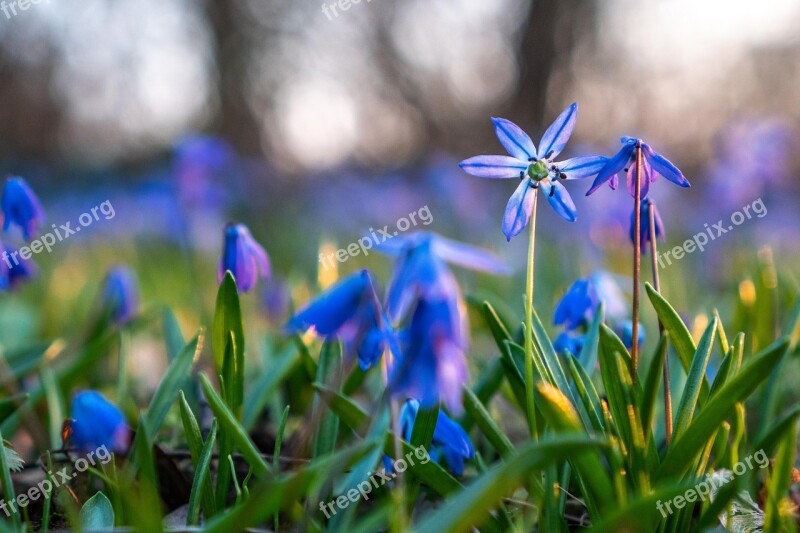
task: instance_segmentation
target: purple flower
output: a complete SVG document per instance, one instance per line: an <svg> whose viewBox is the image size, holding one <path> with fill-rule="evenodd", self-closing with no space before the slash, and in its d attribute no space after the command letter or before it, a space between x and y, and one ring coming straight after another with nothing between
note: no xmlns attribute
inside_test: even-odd
<svg viewBox="0 0 800 533"><path fill-rule="evenodd" d="M621 138L622 147L616 155L607 160L606 164L600 169L590 189L586 194L587 196L593 193L603 184L607 182L612 189L616 189L618 184L617 174L624 169L627 174L627 187L631 196L635 196L636 148L641 147L642 160L641 199L645 199L649 190L649 185L657 179L659 175L663 176L668 180L682 187L689 187L690 183L676 166L663 156L652 150L650 146L640 139L625 136Z"/></svg>
<svg viewBox="0 0 800 533"><path fill-rule="evenodd" d="M113 404L96 391L86 390L73 396L71 404L71 419L66 422L67 433L73 446L84 453L103 447L115 452L123 452L127 450L130 437L130 432L122 412Z"/></svg>
<svg viewBox="0 0 800 533"><path fill-rule="evenodd" d="M456 281L445 262L484 272L499 274L508 273L508 269L499 257L488 251L448 239L431 232L418 232L408 236L393 239L383 244L380 248L382 252L398 256L394 269L387 296L387 311L392 320L398 321L405 315L416 298L435 299L459 298L459 291Z"/></svg>
<svg viewBox="0 0 800 533"><path fill-rule="evenodd" d="M479 177L492 178L519 178L521 182L507 204L502 225L502 229L508 240L521 232L527 225L531 217L533 198L536 188L543 187L547 200L559 216L569 221L576 220L576 210L570 195L560 182L562 180L587 178L597 173L606 164L607 158L598 155L574 158L559 162L553 161L564 148L573 130L577 116L577 104L573 103L561 113L545 132L537 150L529 136L518 126L506 119L492 118L498 139L510 155L483 155L470 158L460 163L461 168L468 173Z"/></svg>
<svg viewBox="0 0 800 533"><path fill-rule="evenodd" d="M650 213L651 208L653 212L656 238L664 239L664 230L662 221L654 202L649 198L641 201L640 208L641 223L640 228L639 243L640 249L643 253L647 244L651 244ZM631 243L635 245L636 239L634 233L635 229L634 225L635 211L631 215L631 223L629 233Z"/></svg>
<svg viewBox="0 0 800 533"><path fill-rule="evenodd" d="M474 458L474 449L470 438L461 426L450 418L447 414L440 410L439 411L429 454L432 459L438 463L443 458L450 470L457 476L463 475L464 460ZM404 440L410 441L413 428L420 405L417 400L409 399L403 405L400 415L400 427Z"/></svg>
<svg viewBox="0 0 800 533"><path fill-rule="evenodd" d="M314 327L316 333L328 339L337 338L344 342L346 354L356 353L360 366L364 371L377 362L386 348L398 353L394 335L389 322L380 306L368 271L362 270L343 279L300 310L286 325L287 331L294 333Z"/></svg>
<svg viewBox="0 0 800 533"><path fill-rule="evenodd" d="M104 307L108 311L111 321L118 325L125 325L138 314L140 302L139 291L135 276L131 270L124 266L118 266L111 269L106 276L102 293L102 300Z"/></svg>
<svg viewBox="0 0 800 533"><path fill-rule="evenodd" d="M580 327L589 325L600 302L597 293L591 280L587 279L578 279L573 284L559 302L554 313L554 325L564 324L566 329L576 329Z"/></svg>
<svg viewBox="0 0 800 533"><path fill-rule="evenodd" d="M466 327L458 299L450 298L430 300L423 298L418 301L405 337L401 356L392 370L390 377L390 387L395 395L419 400L422 406L427 407L443 402L452 413L459 414L463 411L461 402L463 385L469 380L465 353L467 348L467 338Z"/></svg>
<svg viewBox="0 0 800 533"><path fill-rule="evenodd" d="M238 290L245 293L250 291L256 284L259 274L268 280L271 272L269 259L264 249L252 236L248 228L243 224L229 224L225 230L223 250L218 267L218 282L222 281L226 271L230 271L235 279Z"/></svg>
<svg viewBox="0 0 800 533"><path fill-rule="evenodd" d="M20 227L26 240L37 234L39 225L44 222L44 213L36 195L23 178L19 177L11 177L6 180L2 194L3 230L7 231L12 223Z"/></svg>

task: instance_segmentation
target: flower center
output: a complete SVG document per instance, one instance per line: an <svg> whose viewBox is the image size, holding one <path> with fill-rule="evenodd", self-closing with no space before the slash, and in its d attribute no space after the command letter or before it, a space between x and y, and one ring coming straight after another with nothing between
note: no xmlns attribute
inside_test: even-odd
<svg viewBox="0 0 800 533"><path fill-rule="evenodd" d="M534 162L528 167L527 172L530 178L535 181L538 182L542 180L548 176L548 171L546 165L540 160Z"/></svg>

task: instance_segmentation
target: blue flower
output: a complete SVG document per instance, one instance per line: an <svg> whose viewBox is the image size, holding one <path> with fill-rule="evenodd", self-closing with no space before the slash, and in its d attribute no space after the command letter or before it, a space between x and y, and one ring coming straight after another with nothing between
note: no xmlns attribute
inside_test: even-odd
<svg viewBox="0 0 800 533"><path fill-rule="evenodd" d="M417 303L404 339L402 355L392 369L390 377L390 388L395 395L418 399L423 406L429 407L443 401L451 412L458 414L462 412L462 388L468 380L468 372L465 353L467 348L466 326L458 297L429 300L421 297Z"/></svg>
<svg viewBox="0 0 800 533"><path fill-rule="evenodd" d="M687 187L691 185L678 168L666 158L654 151L641 139L626 136L621 138L622 147L616 155L607 160L606 164L599 170L592 186L586 194L587 196L593 193L603 184L607 181L612 189L616 189L618 182L617 174L624 169L627 174L627 187L631 196L635 196L636 150L637 146L641 146L642 162L641 199L645 199L649 190L649 185L657 179L659 175L663 176L668 180L682 187Z"/></svg>
<svg viewBox="0 0 800 533"><path fill-rule="evenodd" d="M10 287L14 288L18 286L22 283L35 277L38 272L35 262L31 259L25 259L16 251L0 243L0 250L2 250L2 261L0 261L0 290L4 290Z"/></svg>
<svg viewBox="0 0 800 533"><path fill-rule="evenodd" d="M364 370L377 363L385 348L397 352L396 340L390 324L381 308L368 271L362 270L343 279L307 305L288 321L286 328L290 333L303 331L313 326L317 334L328 339L337 338L344 342L346 354L356 353L360 366Z"/></svg>
<svg viewBox="0 0 800 533"><path fill-rule="evenodd" d="M640 208L640 215L641 219L639 241L640 250L644 252L646 245L651 243L650 222L650 209L653 209L655 232L656 238L664 239L664 230L662 221L654 202L649 198L641 201ZM634 233L635 229L634 225L635 211L631 215L631 223L629 233L630 240L635 246L636 242Z"/></svg>
<svg viewBox="0 0 800 533"><path fill-rule="evenodd" d="M573 284L559 302L554 313L554 325L564 324L566 329L574 329L590 324L594 315L596 309L599 304L599 300L593 283L588 279L578 279Z"/></svg>
<svg viewBox="0 0 800 533"><path fill-rule="evenodd" d="M269 259L264 249L252 236L248 228L243 224L229 224L225 230L223 251L218 265L218 282L222 281L226 271L230 271L235 279L238 290L245 293L250 291L256 284L259 274L268 279L271 274Z"/></svg>
<svg viewBox="0 0 800 533"><path fill-rule="evenodd" d="M392 320L400 320L410 308L416 298L425 298L429 300L458 297L459 292L455 279L445 263L447 262L480 271L498 274L508 274L508 269L499 257L488 251L448 239L431 232L418 232L411 235L388 241L379 248L382 252L398 256L388 290L387 299L387 311Z"/></svg>
<svg viewBox="0 0 800 533"><path fill-rule="evenodd" d="M585 343L585 335L581 334L577 334L567 331L563 331L558 335L553 343L553 347L557 353L565 353L567 352L575 356L579 355Z"/></svg>
<svg viewBox="0 0 800 533"><path fill-rule="evenodd" d="M462 475L465 460L474 458L474 449L470 438L461 426L450 418L447 414L440 410L438 416L429 453L430 457L439 464L443 458L452 473L457 476ZM410 441L413 428L420 404L416 399L409 399L404 404L400 414L400 427L404 440Z"/></svg>
<svg viewBox="0 0 800 533"><path fill-rule="evenodd" d="M34 235L38 233L38 226L44 222L44 213L36 195L23 178L19 177L11 177L6 180L2 194L3 230L7 231L12 223L21 228L24 237L27 241Z"/></svg>
<svg viewBox="0 0 800 533"><path fill-rule="evenodd" d="M577 117L577 104L573 103L561 113L545 132L537 150L529 136L517 125L505 119L492 118L498 140L511 156L485 155L470 158L460 163L461 168L468 173L479 177L492 178L519 178L521 182L507 204L501 228L508 240L520 233L530 221L535 190L542 186L548 201L558 215L569 221L576 220L576 210L570 195L560 182L561 180L587 178L597 173L606 164L607 158L598 155L574 158L559 162L553 161L564 148L573 130Z"/></svg>
<svg viewBox="0 0 800 533"><path fill-rule="evenodd" d="M124 452L128 447L130 436L130 432L122 412L113 404L96 391L86 390L73 396L71 404L71 419L67 421L67 434L73 447L85 452L104 447L111 451Z"/></svg>
<svg viewBox="0 0 800 533"><path fill-rule="evenodd" d="M138 314L140 301L138 285L135 276L131 270L124 266L118 266L111 269L106 276L102 293L102 300L104 308L108 311L111 321L118 325L123 325L131 320Z"/></svg>
<svg viewBox="0 0 800 533"><path fill-rule="evenodd" d="M615 327L615 332L620 336L623 343L630 351L633 343L633 336L632 334L633 324L631 320L624 320L618 322ZM643 325L639 322L638 331L638 345L640 346L644 344L645 340L645 331Z"/></svg>

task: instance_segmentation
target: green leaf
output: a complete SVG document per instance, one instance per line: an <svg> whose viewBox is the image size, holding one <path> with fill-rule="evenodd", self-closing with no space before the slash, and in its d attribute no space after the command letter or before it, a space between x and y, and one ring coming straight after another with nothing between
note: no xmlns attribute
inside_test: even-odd
<svg viewBox="0 0 800 533"><path fill-rule="evenodd" d="M501 319L493 307L488 301L484 301L482 304L483 317L487 324L497 345L501 352L504 350L504 342L506 341L513 342L512 338L505 323Z"/></svg>
<svg viewBox="0 0 800 533"><path fill-rule="evenodd" d="M216 441L217 429L218 425L216 419L212 423L210 432L195 464L195 469L193 481L188 504L187 517L187 526L199 525L200 503L206 496L205 491L210 489L210 483L206 483L210 480L210 467Z"/></svg>
<svg viewBox="0 0 800 533"><path fill-rule="evenodd" d="M503 498L512 494L513 490L523 484L530 476L532 472L540 470L551 464L556 464L574 455L605 445L603 442L593 440L585 436L559 436L526 445L508 461L500 464L479 477L463 490L445 500L444 504L424 518L415 531L422 533L438 533L454 531L468 531L489 519L491 511L499 506Z"/></svg>
<svg viewBox="0 0 800 533"><path fill-rule="evenodd" d="M688 329L676 311L650 284L646 282L645 287L648 295L655 310L665 329L670 335L671 341L677 353L684 370L688 373L695 353L697 348ZM708 395L709 389L708 383L704 376L701 385L701 392L704 397Z"/></svg>
<svg viewBox="0 0 800 533"><path fill-rule="evenodd" d="M30 394L24 393L11 396L7 398L0 399L0 424L9 416L22 406L29 397Z"/></svg>
<svg viewBox="0 0 800 533"><path fill-rule="evenodd" d="M464 388L464 408L475 421L478 426L489 442L505 460L514 454L514 448L512 443L492 417L478 398L466 385ZM412 435L412 444L417 444L413 442L413 436Z"/></svg>
<svg viewBox="0 0 800 533"><path fill-rule="evenodd" d="M790 427L795 424L800 417L800 405L795 404L772 426L766 431L764 436L753 443L753 449L758 450L763 450L767 455L772 457L779 443L781 438Z"/></svg>
<svg viewBox="0 0 800 533"><path fill-rule="evenodd" d="M90 498L85 502L80 511L79 517L82 530L87 531L110 529L114 528L114 521L115 515L111 503L103 493L98 491Z"/></svg>
<svg viewBox="0 0 800 533"><path fill-rule="evenodd" d="M229 434L257 477L263 477L271 470L259 451L250 438L246 431L237 420L214 389L207 376L201 373L199 376L201 387L211 409L219 422L220 428Z"/></svg>
<svg viewBox="0 0 800 533"><path fill-rule="evenodd" d="M200 331L182 350L172 362L158 385L145 415L145 420L149 435L156 435L164 421L171 407L174 403L179 393L181 386L189 375L190 369L202 350L202 334Z"/></svg>
<svg viewBox="0 0 800 533"><path fill-rule="evenodd" d="M162 316L162 323L166 348L167 351L168 361L172 362L180 353L186 342L181 331L180 326L173 312L167 307L165 307Z"/></svg>
<svg viewBox="0 0 800 533"><path fill-rule="evenodd" d="M335 413L325 412L323 403L319 397L315 399L314 407L315 419L321 420L315 435L312 458L316 458L334 452L338 435L339 421ZM334 340L323 343L319 359L317 377L317 382L339 386L341 381L342 363L342 353L341 344Z"/></svg>
<svg viewBox="0 0 800 533"><path fill-rule="evenodd" d="M179 403L184 433L187 442L194 467L197 471L204 445L200 429L195 416L186 400L184 393L180 390L179 397ZM213 493L213 489L210 477L206 477L204 481L203 496L203 505L206 521L216 514L216 507Z"/></svg>
<svg viewBox="0 0 800 533"><path fill-rule="evenodd" d="M653 358L646 375L641 409L642 425L645 430L650 430L653 420L660 383L662 381L664 364L668 351L668 341L669 333L665 332L660 338Z"/></svg>
<svg viewBox="0 0 800 533"><path fill-rule="evenodd" d="M585 410L588 415L592 428L598 432L603 432L605 428L603 420L602 407L600 398L590 376L581 364L577 362L574 357L567 357L568 368L575 384L576 390Z"/></svg>
<svg viewBox="0 0 800 533"><path fill-rule="evenodd" d="M223 370L225 348L229 334L233 334L234 342L234 350L237 355L243 356L245 348L245 343L239 297L235 281L230 271L226 271L225 275L219 287L216 302L212 334L212 345L217 373L221 374Z"/></svg>
<svg viewBox="0 0 800 533"><path fill-rule="evenodd" d="M0 481L2 481L2 491L4 502L12 502L16 497L10 471L11 473L11 467L8 461L9 457L4 439L1 431L0 434ZM20 521L18 513L12 513L11 521L15 528L19 528Z"/></svg>
<svg viewBox="0 0 800 533"><path fill-rule="evenodd" d="M290 407L287 405L284 410L281 417L277 433L273 454L273 470L276 472L280 472L280 458L282 442L284 437L284 433L290 410ZM275 531L279 531L279 516L277 512L274 517L274 527Z"/></svg>
<svg viewBox="0 0 800 533"><path fill-rule="evenodd" d="M797 424L793 423L787 427L780 444L778 451L767 485L767 496L765 507L764 531L771 532L796 530L796 525L792 510L794 505L789 497L789 489L792 482L792 474L796 452L797 430Z"/></svg>
<svg viewBox="0 0 800 533"><path fill-rule="evenodd" d="M698 403L701 385L705 380L705 372L713 347L718 324L715 316L706 328L694 355L677 411L673 438L678 438L687 428L693 416Z"/></svg>
<svg viewBox="0 0 800 533"><path fill-rule="evenodd" d="M684 433L673 440L658 473L658 479L664 479L682 476L701 453L709 439L714 436L719 426L732 412L736 403L744 400L767 378L774 367L783 357L788 347L788 340L784 339L771 345L755 356L708 401L695 416Z"/></svg>
<svg viewBox="0 0 800 533"><path fill-rule="evenodd" d="M584 343L578 357L581 365L588 375L591 375L595 370L598 358L600 324L603 322L605 311L605 304L601 302L595 314L591 325L584 338Z"/></svg>
<svg viewBox="0 0 800 533"><path fill-rule="evenodd" d="M245 427L249 429L255 424L268 399L277 388L291 373L297 366L300 360L298 352L290 346L259 375L255 383L251 383L245 400L242 420Z"/></svg>

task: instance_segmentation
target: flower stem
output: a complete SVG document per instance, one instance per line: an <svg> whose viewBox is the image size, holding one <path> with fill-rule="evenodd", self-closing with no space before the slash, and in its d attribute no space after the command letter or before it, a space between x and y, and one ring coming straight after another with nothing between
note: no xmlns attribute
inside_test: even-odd
<svg viewBox="0 0 800 533"><path fill-rule="evenodd" d="M651 262L653 285L656 292L660 293L660 282L657 261L658 256L656 228L655 223L655 204L652 200L648 200L649 232ZM669 362L668 352L664 360L663 367L664 409L666 444L670 444L673 430L672 401L670 385ZM658 318L659 337L663 336L664 325Z"/></svg>
<svg viewBox="0 0 800 533"><path fill-rule="evenodd" d="M530 222L530 233L527 266L526 295L525 302L525 336L524 340L525 358L525 386L527 415L531 436L535 441L537 437L536 418L533 391L534 384L533 367L533 335L532 331L533 313L534 269L535 243L536 220L538 189L533 189L534 194Z"/></svg>
<svg viewBox="0 0 800 533"><path fill-rule="evenodd" d="M631 371L633 383L637 382L639 356L638 336L639 324L640 289L639 291L641 263L641 250L638 242L634 243L633 266L633 280L632 345L631 353L632 367ZM636 167L634 189L634 234L638 240L641 233L641 186L642 154L640 141L636 144Z"/></svg>

